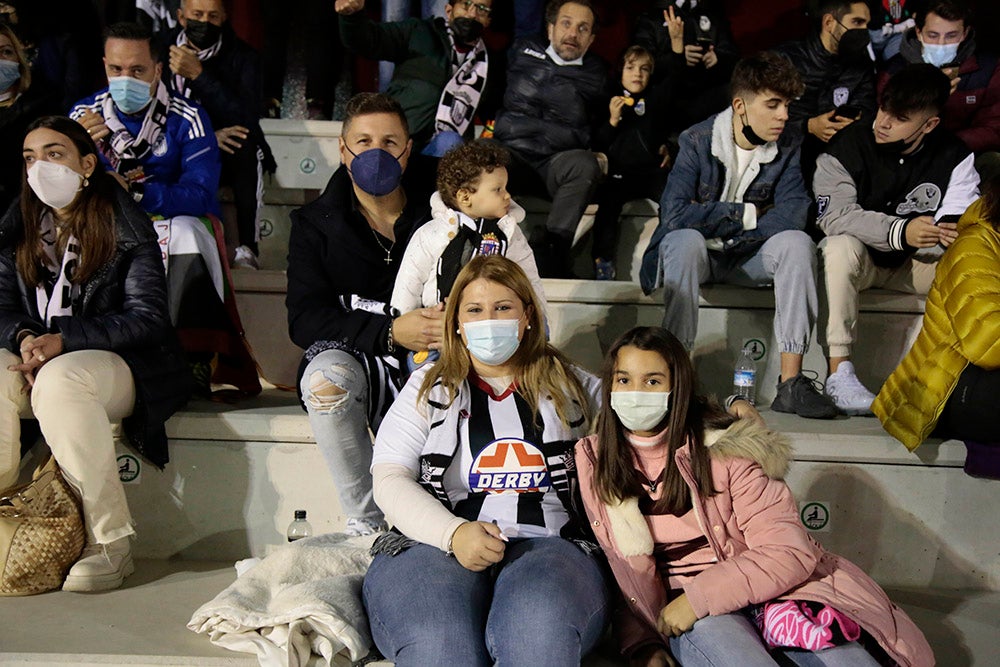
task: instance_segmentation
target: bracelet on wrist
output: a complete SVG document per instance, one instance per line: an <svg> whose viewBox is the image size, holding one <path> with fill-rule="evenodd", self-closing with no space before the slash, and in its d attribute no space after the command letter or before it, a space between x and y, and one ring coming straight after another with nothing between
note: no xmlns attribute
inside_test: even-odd
<svg viewBox="0 0 1000 667"><path fill-rule="evenodd" d="M394 320L390 320L390 323L388 329L386 343L386 349L389 354L394 354L396 350L395 349L395 343L393 333Z"/></svg>

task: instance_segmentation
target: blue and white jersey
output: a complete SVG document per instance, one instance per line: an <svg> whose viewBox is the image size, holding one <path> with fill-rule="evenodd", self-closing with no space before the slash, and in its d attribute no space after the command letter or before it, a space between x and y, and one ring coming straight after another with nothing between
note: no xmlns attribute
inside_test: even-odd
<svg viewBox="0 0 1000 667"><path fill-rule="evenodd" d="M170 95L164 131L159 136L150 153L142 162L144 192L141 205L148 213L171 217L182 215L202 216L210 213L219 217L221 210L217 197L221 166L218 144L208 116L201 107L183 97ZM87 111L103 115L103 109L110 94L106 89L77 103L70 112L70 117L77 120ZM139 134L145 118L145 110L135 115L124 114L115 107L117 117L133 137ZM112 171L112 165L106 155L110 148L106 139L97 143L105 168Z"/></svg>
<svg viewBox="0 0 1000 667"><path fill-rule="evenodd" d="M446 393L440 385L433 388L426 403L416 406L416 396L427 369L420 369L412 376L392 408L377 436L373 464L389 463L404 465L415 472L418 482L456 515L472 521L494 522L510 537L557 537L568 522L574 445L590 429L581 406L572 406L575 413L567 426L558 418L552 399L543 396L536 420L524 398L511 387L499 395L475 375L470 375L451 405L445 406ZM596 404L598 383L595 377L575 369L591 399L591 415Z"/></svg>

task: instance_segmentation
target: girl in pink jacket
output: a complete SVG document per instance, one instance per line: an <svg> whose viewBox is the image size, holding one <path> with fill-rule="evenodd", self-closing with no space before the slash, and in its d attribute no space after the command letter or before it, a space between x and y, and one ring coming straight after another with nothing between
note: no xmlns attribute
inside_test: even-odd
<svg viewBox="0 0 1000 667"><path fill-rule="evenodd" d="M633 667L770 666L781 664L864 667L885 664L920 667L934 665L934 656L922 633L873 580L852 563L826 551L807 534L799 519L797 506L783 479L792 451L786 438L749 419L735 420L714 403L693 394L696 383L689 356L674 336L661 328L639 327L624 334L609 351L603 370L603 405L597 421L597 434L580 441L575 450L582 498L595 535L604 549L622 593L616 624L622 651Z"/></svg>

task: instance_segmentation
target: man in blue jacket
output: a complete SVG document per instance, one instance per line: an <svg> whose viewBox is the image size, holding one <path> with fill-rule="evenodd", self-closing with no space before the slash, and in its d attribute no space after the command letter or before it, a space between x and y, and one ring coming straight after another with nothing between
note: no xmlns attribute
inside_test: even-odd
<svg viewBox="0 0 1000 667"><path fill-rule="evenodd" d="M804 230L809 201L799 164L799 134L784 131L790 102L803 92L801 78L790 62L775 54L765 53L739 62L732 77L732 107L685 131L680 137L680 150L660 201L660 222L644 255L640 278L646 293L663 285L665 308L663 326L675 334L688 349L693 348L697 332L699 285L722 282L751 286L774 285L776 308L773 331L781 349L781 375L772 409L812 418L833 418L837 408L800 372L817 312L816 253L814 244Z"/></svg>
<svg viewBox="0 0 1000 667"><path fill-rule="evenodd" d="M213 376L218 382L231 369L235 375L225 381L252 393L261 390L254 367L243 345L235 305L227 312L223 265L215 236L198 217L221 215L217 195L221 167L217 140L206 112L185 98L170 93L161 80L162 68L149 31L133 23L120 23L110 26L105 33L104 62L109 87L76 104L69 114L95 139L103 164L149 215L160 218L150 223L157 232L167 274L170 315L187 353L220 354ZM196 374L203 390L208 391L208 364L203 358ZM203 334L208 329L223 332L222 336Z"/></svg>

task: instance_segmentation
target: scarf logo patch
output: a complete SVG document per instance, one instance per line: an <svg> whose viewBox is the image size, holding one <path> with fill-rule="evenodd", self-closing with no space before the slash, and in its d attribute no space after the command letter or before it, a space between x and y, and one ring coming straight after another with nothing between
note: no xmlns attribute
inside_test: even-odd
<svg viewBox="0 0 1000 667"><path fill-rule="evenodd" d="M168 150L168 145L165 133L158 136L153 147L153 155L157 157L161 157L167 154Z"/></svg>

